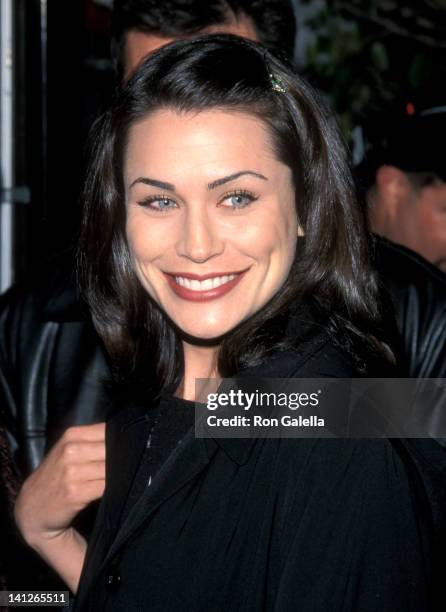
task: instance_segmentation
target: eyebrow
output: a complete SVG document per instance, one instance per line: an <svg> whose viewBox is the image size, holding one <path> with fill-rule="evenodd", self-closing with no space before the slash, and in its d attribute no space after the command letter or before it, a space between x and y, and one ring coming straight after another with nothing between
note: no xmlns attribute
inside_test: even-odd
<svg viewBox="0 0 446 612"><path fill-rule="evenodd" d="M216 180L208 184L208 190L212 190L231 181L235 180L244 175L250 175L263 180L269 180L263 175L253 171L245 170L247 171L241 171ZM156 187L160 189L167 190L175 192L175 186L170 183L146 177L140 177L131 182L130 188L139 183Z"/></svg>
<svg viewBox="0 0 446 612"><path fill-rule="evenodd" d="M132 188L135 184L140 183L156 187L160 189L167 190L175 192L175 186L170 183L161 181L147 177L140 177L131 182L130 188Z"/></svg>
<svg viewBox="0 0 446 612"><path fill-rule="evenodd" d="M216 180L208 184L208 189L211 190L222 185L231 181L235 180L241 176L246 175L251 175L266 181L269 179L263 175L253 171L245 170L247 171L241 171L225 177Z"/></svg>

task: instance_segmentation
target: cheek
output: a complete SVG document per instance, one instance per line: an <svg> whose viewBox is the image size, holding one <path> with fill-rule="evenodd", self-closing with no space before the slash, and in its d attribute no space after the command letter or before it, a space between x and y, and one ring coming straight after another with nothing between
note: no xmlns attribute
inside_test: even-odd
<svg viewBox="0 0 446 612"><path fill-rule="evenodd" d="M431 205L434 212L432 216L434 217L433 225L435 225L440 232L444 235L446 228L446 199L442 199L439 203L438 201L432 203Z"/></svg>
<svg viewBox="0 0 446 612"><path fill-rule="evenodd" d="M253 238L260 238L264 244L269 244L274 248L281 245L284 240L287 241L297 235L298 229L297 216L293 199L286 198L286 199L273 202L263 208L258 210L255 215L248 219L243 225L244 230L248 236L252 235Z"/></svg>
<svg viewBox="0 0 446 612"><path fill-rule="evenodd" d="M271 211L261 217L249 219L232 235L236 237L238 250L255 260L264 274L264 280L268 282L264 289L271 289L270 282L275 286L283 282L289 271L294 260L298 231L297 217L291 205L288 209Z"/></svg>
<svg viewBox="0 0 446 612"><path fill-rule="evenodd" d="M159 237L161 233L154 231L152 224L143 219L139 218L139 215L128 216L126 227L126 231L127 241L132 261L132 267L141 284L147 292L154 300L160 304L161 300L155 280L153 277L153 267L151 263L162 255L165 249L165 242L163 244Z"/></svg>
<svg viewBox="0 0 446 612"><path fill-rule="evenodd" d="M297 217L294 208L291 204L284 209L279 209L275 214L270 216L258 229L257 235L255 239L258 246L264 253L268 253L277 261L278 265L285 264L293 260L297 241L298 230Z"/></svg>
<svg viewBox="0 0 446 612"><path fill-rule="evenodd" d="M431 240L436 236L444 236L446 229L446 212L441 211L435 204L434 202L429 202L427 199L420 208L420 212L418 218L417 231L423 234L423 238L427 241Z"/></svg>
<svg viewBox="0 0 446 612"><path fill-rule="evenodd" d="M152 222L144 218L143 215L133 214L129 214L127 219L126 230L127 240L130 251L133 257L137 263L149 262L154 259L160 256L166 248L166 240L161 238L165 233L157 231Z"/></svg>

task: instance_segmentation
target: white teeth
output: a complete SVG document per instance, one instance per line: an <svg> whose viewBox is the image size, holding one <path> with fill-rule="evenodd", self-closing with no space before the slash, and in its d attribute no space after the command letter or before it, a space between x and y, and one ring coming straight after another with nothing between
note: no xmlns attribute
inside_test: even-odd
<svg viewBox="0 0 446 612"><path fill-rule="evenodd" d="M199 290L205 291L210 290L213 288L213 279L210 278L198 283L201 285L201 286Z"/></svg>
<svg viewBox="0 0 446 612"><path fill-rule="evenodd" d="M226 275L219 277L209 278L205 280L201 281L178 276L174 277L177 284L190 290L195 291L208 291L216 288L232 280L236 277L235 273L230 275Z"/></svg>

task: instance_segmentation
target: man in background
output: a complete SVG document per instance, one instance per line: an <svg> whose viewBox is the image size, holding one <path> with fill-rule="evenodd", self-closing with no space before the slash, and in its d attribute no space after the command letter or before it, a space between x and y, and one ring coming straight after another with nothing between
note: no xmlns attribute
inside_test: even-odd
<svg viewBox="0 0 446 612"><path fill-rule="evenodd" d="M420 378L446 377L446 274L446 206L446 166L443 148L446 126L446 107L438 106L417 112L409 102L403 116L398 109L370 121L366 135L370 133L367 155L357 169L360 187L365 197L371 230L377 235L375 242L375 263L383 283L390 293L395 310L403 357L409 376ZM442 412L445 407L438 405L437 409Z"/></svg>
<svg viewBox="0 0 446 612"><path fill-rule="evenodd" d="M408 115L395 126L391 126L383 144L372 152L371 159L372 183L367 194L368 207L371 227L375 233L416 252L442 271L446 273L446 159L444 149L446 137L446 105L428 109L412 115Z"/></svg>
<svg viewBox="0 0 446 612"><path fill-rule="evenodd" d="M112 18L112 52L118 84L128 78L145 56L158 48L173 41L204 34L229 33L264 43L271 51L293 58L296 32L296 26L292 0L190 0L186 2L177 0L115 0Z"/></svg>

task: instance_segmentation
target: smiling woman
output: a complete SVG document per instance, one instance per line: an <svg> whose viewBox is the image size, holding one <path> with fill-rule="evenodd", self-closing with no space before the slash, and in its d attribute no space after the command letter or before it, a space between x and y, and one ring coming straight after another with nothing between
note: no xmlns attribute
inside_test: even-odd
<svg viewBox="0 0 446 612"><path fill-rule="evenodd" d="M277 292L288 276L295 254L298 230L293 180L290 168L275 158L268 129L261 121L245 113L211 110L193 114L171 110L159 110L131 128L127 144L125 170L127 210L127 238L136 273L143 287L181 331L194 338L217 340L261 309Z"/></svg>
<svg viewBox="0 0 446 612"><path fill-rule="evenodd" d="M172 43L149 58L127 85L116 104L103 119L92 138L93 152L85 188L85 212L80 257L80 279L98 330L112 359L116 377L125 396L156 397L168 390L193 399L195 377L228 375L263 361L268 354L291 345L297 346L316 319L336 336L338 344L347 347L359 373L367 373L373 359L388 358L383 336L376 278L369 265L363 216L356 202L346 152L334 123L308 85L259 46L237 37L215 35L189 42ZM199 342L219 347L195 359ZM292 335L285 333L290 320L300 320ZM97 241L97 227L101 227L101 241ZM149 376L146 363L154 364Z"/></svg>
<svg viewBox="0 0 446 612"><path fill-rule="evenodd" d="M170 44L145 60L92 134L92 154L85 185L83 226L79 252L79 279L96 327L108 353L114 377L108 385L112 407L106 429L106 487L89 547L71 524L77 512L103 492L103 473L91 468L81 489L71 477L82 468L69 461L75 450L96 457L105 432L99 427L79 442L79 435L58 443L22 489L15 513L24 536L59 572L77 595L74 610L266 610L311 612L372 610L421 612L429 609L434 574L431 514L425 521L427 492L435 498L432 508L445 507L444 488L434 481L445 460L432 441L414 450L409 442L384 440L194 439L193 414L196 378L234 376L300 377L305 378L375 376L391 371L392 356L383 338L377 284L369 264L363 219L355 198L344 148L333 123L307 84L260 46L236 37L216 35ZM423 466L412 458L423 451L428 458ZM430 486L419 487L420 471Z"/></svg>

